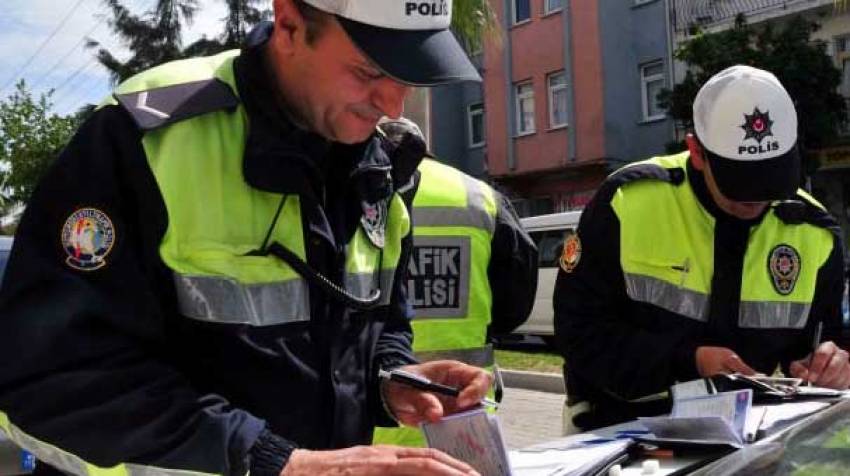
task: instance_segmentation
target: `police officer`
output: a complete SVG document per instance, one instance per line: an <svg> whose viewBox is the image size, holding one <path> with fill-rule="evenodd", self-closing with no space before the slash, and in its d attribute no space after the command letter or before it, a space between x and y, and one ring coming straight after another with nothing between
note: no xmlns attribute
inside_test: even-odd
<svg viewBox="0 0 850 476"><path fill-rule="evenodd" d="M838 334L842 288L842 248L836 223L816 200L799 188L800 160L797 142L797 117L791 98L773 74L746 66L734 66L715 75L700 90L693 104L695 133L687 136L688 152L631 164L610 175L583 212L577 233L564 247L554 298L556 332L565 358L569 431L585 430L667 410L670 402L659 397L674 383L721 373L771 373L779 366L788 375L842 390L850 384L848 355L827 338L811 356L813 335L822 322L827 336Z"/></svg>
<svg viewBox="0 0 850 476"><path fill-rule="evenodd" d="M408 84L424 85L479 77L448 29L452 2L304 0L275 0L273 22L258 27L243 50L162 65L129 80L82 127L39 186L20 225L0 301L0 360L16 364L0 367L0 429L52 469L71 474L218 474L287 475L350 472L361 474L476 474L469 466L434 450L368 446L374 425L417 424L477 404L491 385L488 372L453 360L417 364L410 350L411 333L403 277L411 243L409 214L396 189L407 182L425 148L414 138L393 146L374 131L380 116L399 116ZM462 390L458 398L446 398L378 380L378 369L400 367Z"/></svg>
<svg viewBox="0 0 850 476"><path fill-rule="evenodd" d="M421 361L452 359L479 367L494 368L494 353L487 336L508 333L526 320L534 304L537 280L537 250L535 244L522 227L510 202L488 185L427 156L419 166L410 184L401 194L406 198L413 197L414 246L408 269L407 295L415 314L413 323L415 356ZM419 428L376 428L373 442L411 446L424 446L425 441ZM409 131L421 138L421 132L415 124L403 118L384 122L380 126L392 142L398 143Z"/></svg>

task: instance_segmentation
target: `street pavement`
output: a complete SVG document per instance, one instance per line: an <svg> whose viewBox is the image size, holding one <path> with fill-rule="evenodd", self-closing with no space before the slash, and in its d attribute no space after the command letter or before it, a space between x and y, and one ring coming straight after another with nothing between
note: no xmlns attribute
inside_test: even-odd
<svg viewBox="0 0 850 476"><path fill-rule="evenodd" d="M561 436L562 409L565 396L561 393L552 393L515 388L505 388L503 398L497 413L506 445L510 449L517 449L534 444L548 441Z"/></svg>

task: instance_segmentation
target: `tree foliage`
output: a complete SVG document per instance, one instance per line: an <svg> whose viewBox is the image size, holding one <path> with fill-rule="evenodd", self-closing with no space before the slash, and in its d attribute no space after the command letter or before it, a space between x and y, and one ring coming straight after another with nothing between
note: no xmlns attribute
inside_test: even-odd
<svg viewBox="0 0 850 476"><path fill-rule="evenodd" d="M52 92L46 93L37 98L32 97L23 80L17 84L14 92L0 103L0 168L0 202L0 208L7 209L11 204L27 201L39 179L69 140L78 124L74 117L63 117L50 112L52 105L50 99Z"/></svg>
<svg viewBox="0 0 850 476"><path fill-rule="evenodd" d="M190 25L198 7L197 0L158 0L154 9L136 16L119 0L103 0L110 11L111 17L108 22L114 33L131 52L131 57L124 62L95 40L89 40L88 47L97 48L97 59L109 72L113 82L118 83L139 72L154 66L183 57L182 33L184 26Z"/></svg>
<svg viewBox="0 0 850 476"><path fill-rule="evenodd" d="M461 0L453 2L452 21L452 29L462 43L466 46L468 51L476 51L480 49L484 40L488 37L497 37L500 30L498 20L489 0Z"/></svg>
<svg viewBox="0 0 850 476"><path fill-rule="evenodd" d="M227 7L227 16L222 19L223 27L222 33L216 37L212 38L203 37L185 48L183 52L186 57L213 55L226 50L238 48L242 46L247 35L254 26L262 21L272 17L272 11L259 7L269 2L262 0L223 0Z"/></svg>
<svg viewBox="0 0 850 476"><path fill-rule="evenodd" d="M825 43L811 40L811 35L820 25L801 16L794 17L781 28L768 24L756 27L747 24L743 17L739 15L733 28L722 32L700 35L679 47L675 57L689 66L683 81L671 90L664 91L658 96L659 103L683 128L692 129L692 103L700 87L713 75L729 66L744 64L772 71L783 84L795 102L798 116L800 145L807 149L822 147L834 141L847 116L845 99L836 91L841 82L841 74L827 54Z"/></svg>

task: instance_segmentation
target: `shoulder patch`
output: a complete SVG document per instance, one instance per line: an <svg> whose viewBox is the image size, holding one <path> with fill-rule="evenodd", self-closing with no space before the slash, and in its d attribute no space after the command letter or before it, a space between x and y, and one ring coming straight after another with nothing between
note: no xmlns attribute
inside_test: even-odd
<svg viewBox="0 0 850 476"><path fill-rule="evenodd" d="M115 95L117 102L128 111L139 128L145 131L153 130L183 120L203 114L224 109L232 109L239 105L239 99L227 84L217 78L213 78L147 90Z"/></svg>
<svg viewBox="0 0 850 476"><path fill-rule="evenodd" d="M571 273L579 263L582 252L582 247L580 239L577 233L571 233L564 242L561 256L559 262L560 268L567 273Z"/></svg>
<svg viewBox="0 0 850 476"><path fill-rule="evenodd" d="M106 213L94 208L82 208L73 212L64 223L61 232L61 238L62 246L67 256L65 262L71 268L83 271L91 271L99 269L107 264L106 259L113 247L115 240L115 229L112 221Z"/></svg>

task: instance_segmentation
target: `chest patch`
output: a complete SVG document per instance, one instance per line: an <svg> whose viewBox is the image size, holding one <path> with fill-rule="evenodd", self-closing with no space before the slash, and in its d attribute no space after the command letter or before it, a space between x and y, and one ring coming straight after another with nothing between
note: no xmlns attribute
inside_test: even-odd
<svg viewBox="0 0 850 476"><path fill-rule="evenodd" d="M68 266L77 270L88 271L96 270L106 265L106 258L112 249L115 239L115 231L113 223L106 213L94 208L81 208L72 213L63 225L61 236L62 245L67 256L65 261Z"/></svg>
<svg viewBox="0 0 850 476"><path fill-rule="evenodd" d="M796 249L789 245L785 244L780 244L771 251L768 262L768 266L774 288L780 295L789 295L793 290L800 273L801 265L801 259L799 254Z"/></svg>
<svg viewBox="0 0 850 476"><path fill-rule="evenodd" d="M382 200L376 203L369 203L365 201L361 201L361 206L363 213L361 217L361 224L365 233L374 246L384 249L388 210L387 200Z"/></svg>

